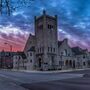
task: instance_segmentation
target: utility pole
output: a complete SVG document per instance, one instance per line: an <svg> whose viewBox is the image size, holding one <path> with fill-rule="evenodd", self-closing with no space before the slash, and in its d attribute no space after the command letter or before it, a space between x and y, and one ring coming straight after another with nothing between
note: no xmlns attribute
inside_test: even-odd
<svg viewBox="0 0 90 90"><path fill-rule="evenodd" d="M63 54L61 52L61 71L63 68Z"/></svg>

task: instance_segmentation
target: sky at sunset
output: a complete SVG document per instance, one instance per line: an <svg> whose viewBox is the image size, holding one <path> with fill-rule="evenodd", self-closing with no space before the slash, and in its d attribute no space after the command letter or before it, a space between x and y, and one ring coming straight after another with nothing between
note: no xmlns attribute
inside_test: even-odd
<svg viewBox="0 0 90 90"><path fill-rule="evenodd" d="M69 44L71 47L76 46L78 46L84 49L88 48L89 52L90 50L90 0L32 0L28 5L29 7L24 6L20 5L19 4L20 8L19 7L14 11L13 11L11 16L4 15L0 16L0 51L4 49L5 50L10 50L10 45L12 45L13 49L13 51L16 51L23 50L24 47L29 34L31 33L34 34L34 16L36 16L41 15L43 10L46 10L47 14L52 15L58 15L58 38L59 40L63 40L64 38L68 38L69 42ZM18 5L16 2L11 5L16 6ZM6 42L9 44L4 44Z"/></svg>

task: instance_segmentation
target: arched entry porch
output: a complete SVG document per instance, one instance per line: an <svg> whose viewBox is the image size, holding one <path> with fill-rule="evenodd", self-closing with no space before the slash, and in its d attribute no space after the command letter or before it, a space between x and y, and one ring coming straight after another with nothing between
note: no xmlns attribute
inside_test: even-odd
<svg viewBox="0 0 90 90"><path fill-rule="evenodd" d="M69 67L72 68L72 60L70 60L69 63Z"/></svg>
<svg viewBox="0 0 90 90"><path fill-rule="evenodd" d="M73 61L73 68L75 68L75 61Z"/></svg>
<svg viewBox="0 0 90 90"><path fill-rule="evenodd" d="M68 66L68 60L66 60L65 65Z"/></svg>
<svg viewBox="0 0 90 90"><path fill-rule="evenodd" d="M72 60L66 60L65 64L66 66L66 68L72 68Z"/></svg>

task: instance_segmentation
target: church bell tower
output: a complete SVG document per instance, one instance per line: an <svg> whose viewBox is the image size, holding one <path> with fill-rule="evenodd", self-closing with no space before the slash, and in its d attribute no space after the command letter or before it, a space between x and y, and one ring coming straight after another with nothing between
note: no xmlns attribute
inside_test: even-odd
<svg viewBox="0 0 90 90"><path fill-rule="evenodd" d="M58 52L58 46L57 31L57 15L53 16L47 15L45 10L44 9L43 13L44 14L38 17L35 16L35 29L36 45L36 65L38 69L45 70L52 69L56 69L57 56Z"/></svg>

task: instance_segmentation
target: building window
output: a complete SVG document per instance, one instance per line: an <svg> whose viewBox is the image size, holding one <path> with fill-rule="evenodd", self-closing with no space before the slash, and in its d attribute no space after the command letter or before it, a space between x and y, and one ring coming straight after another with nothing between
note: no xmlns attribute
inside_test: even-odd
<svg viewBox="0 0 90 90"><path fill-rule="evenodd" d="M61 52L61 55L63 55L63 52Z"/></svg>
<svg viewBox="0 0 90 90"><path fill-rule="evenodd" d="M42 52L44 52L44 47L42 47Z"/></svg>
<svg viewBox="0 0 90 90"><path fill-rule="evenodd" d="M48 48L48 53L49 51L49 46Z"/></svg>
<svg viewBox="0 0 90 90"><path fill-rule="evenodd" d="M40 49L40 54L41 52L41 47Z"/></svg>
<svg viewBox="0 0 90 90"><path fill-rule="evenodd" d="M85 56L82 57L85 58Z"/></svg>
<svg viewBox="0 0 90 90"><path fill-rule="evenodd" d="M39 49L38 47L38 51L39 53Z"/></svg>
<svg viewBox="0 0 90 90"><path fill-rule="evenodd" d="M64 50L64 55L67 56L67 49Z"/></svg>
<svg viewBox="0 0 90 90"><path fill-rule="evenodd" d="M27 55L28 57L28 52Z"/></svg>
<svg viewBox="0 0 90 90"><path fill-rule="evenodd" d="M67 55L70 56L70 54Z"/></svg>
<svg viewBox="0 0 90 90"><path fill-rule="evenodd" d="M84 61L83 63L84 67L86 64Z"/></svg>
<svg viewBox="0 0 90 90"><path fill-rule="evenodd" d="M52 51L52 46L51 48L51 53Z"/></svg>
<svg viewBox="0 0 90 90"><path fill-rule="evenodd" d="M49 63L43 63L47 65Z"/></svg>
<svg viewBox="0 0 90 90"><path fill-rule="evenodd" d="M10 52L9 55L10 56L11 56Z"/></svg>
<svg viewBox="0 0 90 90"><path fill-rule="evenodd" d="M17 55L16 58L17 60Z"/></svg>
<svg viewBox="0 0 90 90"><path fill-rule="evenodd" d="M24 63L25 63L29 62L25 60Z"/></svg>
<svg viewBox="0 0 90 90"><path fill-rule="evenodd" d="M32 59L31 58L30 63L32 63Z"/></svg>
<svg viewBox="0 0 90 90"><path fill-rule="evenodd" d="M48 23L48 29L50 29L50 25Z"/></svg>
<svg viewBox="0 0 90 90"><path fill-rule="evenodd" d="M55 48L53 49L54 51L55 53Z"/></svg>
<svg viewBox="0 0 90 90"><path fill-rule="evenodd" d="M51 29L53 29L53 26L51 26Z"/></svg>
<svg viewBox="0 0 90 90"><path fill-rule="evenodd" d="M30 56L32 56L32 53L30 53Z"/></svg>
<svg viewBox="0 0 90 90"><path fill-rule="evenodd" d="M65 49L65 53L67 57L67 49Z"/></svg>
<svg viewBox="0 0 90 90"><path fill-rule="evenodd" d="M53 29L53 25L49 25L48 23L48 29Z"/></svg>
<svg viewBox="0 0 90 90"><path fill-rule="evenodd" d="M20 55L19 58L20 59L21 59Z"/></svg>

